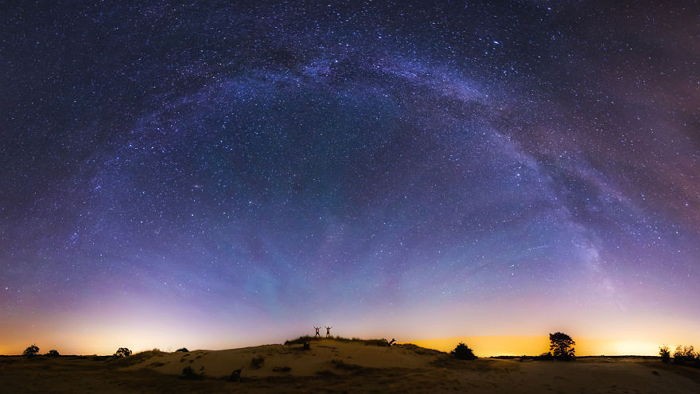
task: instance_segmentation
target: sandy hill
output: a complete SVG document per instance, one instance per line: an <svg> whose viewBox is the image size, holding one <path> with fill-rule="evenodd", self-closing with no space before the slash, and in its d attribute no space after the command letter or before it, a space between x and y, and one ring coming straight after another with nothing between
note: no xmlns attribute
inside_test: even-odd
<svg viewBox="0 0 700 394"><path fill-rule="evenodd" d="M457 360L445 353L412 345L377 346L374 341L322 339L310 342L310 350L303 350L302 344L272 345L217 351L200 350L187 353L160 353L127 368L133 370L146 368L170 375L179 375L186 365L210 378L226 378L234 370L242 368L242 382L230 383L224 388L255 392L273 390L277 392L426 392L519 393L700 393L700 370L663 364L658 359L642 358L585 358L573 362L485 359L470 361Z"/></svg>
<svg viewBox="0 0 700 394"><path fill-rule="evenodd" d="M181 374L183 368L189 366L197 373L202 373L207 377L229 377L234 370L242 369L242 377L259 378L277 376L310 376L358 371L362 369L379 369L396 368L419 369L430 368L444 353L411 345L379 346L370 342L327 339L310 341L310 350L304 350L302 344L280 345L268 345L236 349L215 351L199 350L186 353L181 352L156 354L140 363L131 366L130 369L149 368L167 374Z"/></svg>

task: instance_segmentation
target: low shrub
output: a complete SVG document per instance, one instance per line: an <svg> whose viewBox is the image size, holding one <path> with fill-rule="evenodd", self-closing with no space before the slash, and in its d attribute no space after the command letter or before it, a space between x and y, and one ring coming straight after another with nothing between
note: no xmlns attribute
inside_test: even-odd
<svg viewBox="0 0 700 394"><path fill-rule="evenodd" d="M335 368L342 370L349 371L358 371L363 369L365 368L361 366L356 364L345 363L343 360L337 359L332 359L331 362Z"/></svg>
<svg viewBox="0 0 700 394"><path fill-rule="evenodd" d="M203 379L203 371L202 373L198 373L194 371L194 369L190 366L188 366L184 368L183 369L180 376L181 379L190 380L199 380Z"/></svg>
<svg viewBox="0 0 700 394"><path fill-rule="evenodd" d="M450 354L456 358L460 360L474 360L477 358L469 347L463 343L460 342Z"/></svg>
<svg viewBox="0 0 700 394"><path fill-rule="evenodd" d="M250 366L253 369L259 369L263 366L265 358L262 356L256 356L251 359Z"/></svg>
<svg viewBox="0 0 700 394"><path fill-rule="evenodd" d="M554 360L554 356L550 352L547 352L543 353L538 356L533 357L534 360L545 361L550 361Z"/></svg>
<svg viewBox="0 0 700 394"><path fill-rule="evenodd" d="M233 371L227 380L233 382L240 382L241 380L241 378L242 368Z"/></svg>
<svg viewBox="0 0 700 394"><path fill-rule="evenodd" d="M668 346L664 345L659 348L659 355L661 358L662 362L666 363L670 362L671 354L669 349Z"/></svg>

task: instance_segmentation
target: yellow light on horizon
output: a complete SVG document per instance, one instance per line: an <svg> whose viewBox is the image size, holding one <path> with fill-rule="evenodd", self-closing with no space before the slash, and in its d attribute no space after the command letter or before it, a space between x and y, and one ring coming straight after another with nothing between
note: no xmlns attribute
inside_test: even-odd
<svg viewBox="0 0 700 394"><path fill-rule="evenodd" d="M538 355L548 351L549 347L548 337L536 336L476 336L472 337L459 337L441 338L407 341L420 346L448 352L454 349L457 344L462 342L468 345L474 352L477 356L484 357L501 355L506 356Z"/></svg>
<svg viewBox="0 0 700 394"><path fill-rule="evenodd" d="M620 341L614 343L613 347L616 354L621 355L653 355L658 354L659 344L649 342L637 341Z"/></svg>
<svg viewBox="0 0 700 394"><path fill-rule="evenodd" d="M463 342L471 348L477 356L483 357L498 356L504 356L539 355L549 351L549 339L547 335L541 336L484 336L420 339L405 341L424 347L448 352L454 349L458 343ZM575 349L578 356L610 355L637 355L644 356L657 355L660 344L650 340L616 340L589 338L575 338L576 342Z"/></svg>

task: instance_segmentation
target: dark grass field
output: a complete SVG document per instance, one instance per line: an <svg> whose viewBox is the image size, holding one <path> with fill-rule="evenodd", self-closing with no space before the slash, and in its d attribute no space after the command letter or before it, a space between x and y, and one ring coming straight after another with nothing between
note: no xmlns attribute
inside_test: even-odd
<svg viewBox="0 0 700 394"><path fill-rule="evenodd" d="M329 370L312 377L283 377L258 379L244 378L239 382L231 382L224 379L205 378L200 380L187 380L176 376L162 374L148 369L124 370L124 367L137 362L136 357L132 360L113 360L109 357L79 356L65 356L50 358L41 356L30 358L15 356L0 356L0 393L227 393L239 392L262 393L308 392L313 393L358 391L367 392L382 392L377 386L400 388L394 384L422 375L427 375L429 371L414 371L399 369L374 370L360 368L349 373L341 368L337 371ZM405 390L427 390L431 388L428 384L413 386L408 382L399 385Z"/></svg>

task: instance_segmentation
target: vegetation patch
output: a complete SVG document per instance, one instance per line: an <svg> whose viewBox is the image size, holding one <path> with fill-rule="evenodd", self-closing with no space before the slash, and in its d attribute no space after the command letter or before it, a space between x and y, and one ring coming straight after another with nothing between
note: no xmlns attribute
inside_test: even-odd
<svg viewBox="0 0 700 394"><path fill-rule="evenodd" d="M242 369L243 368L232 371L232 372L226 380L230 382L239 382L241 381L241 377Z"/></svg>
<svg viewBox="0 0 700 394"><path fill-rule="evenodd" d="M127 356L113 356L107 359L111 366L120 367L125 367L138 364L144 362L149 359L155 356L162 355L163 353L159 351L155 351L151 350L138 353L133 355Z"/></svg>
<svg viewBox="0 0 700 394"><path fill-rule="evenodd" d="M184 368L183 369L180 376L181 379L190 380L201 380L205 377L203 371L204 367L201 368L199 373L194 370L191 366L188 366Z"/></svg>
<svg viewBox="0 0 700 394"><path fill-rule="evenodd" d="M460 342L450 354L455 358L459 360L474 360L477 358L474 354L471 348L464 344L465 343Z"/></svg>
<svg viewBox="0 0 700 394"><path fill-rule="evenodd" d="M316 375L320 377L334 377L338 376L336 373L330 370L324 369L325 370L320 370L316 372Z"/></svg>
<svg viewBox="0 0 700 394"><path fill-rule="evenodd" d="M360 343L366 345L371 346L390 347L389 341L383 338L379 339L363 339L354 337L352 338L347 338L338 336L322 337L306 336L302 336L295 339L285 341L285 345L303 345L307 343L329 339L345 343Z"/></svg>
<svg viewBox="0 0 700 394"><path fill-rule="evenodd" d="M39 348L39 347L33 344L32 344L24 350L23 355L26 357L33 357L37 355L38 355L40 349Z"/></svg>
<svg viewBox="0 0 700 394"><path fill-rule="evenodd" d="M251 359L250 365L251 369L260 369L264 364L265 358L262 356L256 356Z"/></svg>
<svg viewBox="0 0 700 394"><path fill-rule="evenodd" d="M129 357L132 355L132 351L129 349L125 347L121 347L114 353L114 357L120 358L124 358Z"/></svg>
<svg viewBox="0 0 700 394"><path fill-rule="evenodd" d="M414 344L406 343L408 344L402 344L392 345L395 347L404 349L409 350L419 355L425 355L440 356L445 354L444 352L432 349L424 348Z"/></svg>
<svg viewBox="0 0 700 394"><path fill-rule="evenodd" d="M340 370L351 371L357 371L365 369L365 367L360 366L360 365L347 363L342 360L338 359L334 359L330 361L334 367L335 368Z"/></svg>

